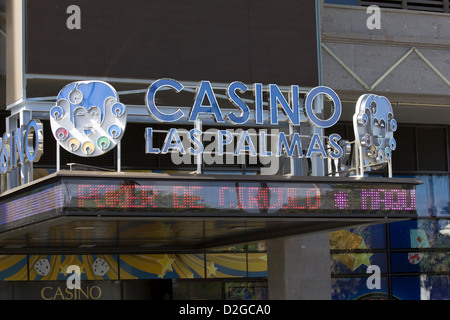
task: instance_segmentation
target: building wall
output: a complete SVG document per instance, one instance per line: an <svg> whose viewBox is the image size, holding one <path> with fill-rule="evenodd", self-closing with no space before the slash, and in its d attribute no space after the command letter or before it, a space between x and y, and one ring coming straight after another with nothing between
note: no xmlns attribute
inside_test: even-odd
<svg viewBox="0 0 450 320"><path fill-rule="evenodd" d="M448 97L450 90L450 62L448 56L450 45L450 20L447 13L440 13L380 8L380 29L368 29L367 22L373 15L366 12L367 7L324 4L321 14L323 78L324 84L338 91L349 104L344 106L344 113L347 118L353 111L354 103L360 94L370 92L386 96L392 103L399 123L434 123L449 124L450 118Z"/></svg>
<svg viewBox="0 0 450 320"><path fill-rule="evenodd" d="M332 298L337 300L362 299L446 300L450 298L449 279L450 262L449 163L449 120L450 66L448 55L450 40L450 16L446 13L439 13L381 8L381 28L370 30L365 23L370 16L366 11L367 7L325 4L322 10L322 54L324 84L336 89L345 98L346 120L350 120L356 98L361 94L369 92L385 96L393 103L395 117L400 125L395 135L398 147L393 153L393 172L395 176L415 177L425 182L417 188L418 220L391 223L330 232L332 273ZM369 289L369 285L373 280L370 265L377 265L381 271L380 288ZM343 123L342 132L352 133L352 125ZM385 171L371 173L375 175L386 175Z"/></svg>
<svg viewBox="0 0 450 320"><path fill-rule="evenodd" d="M417 12L383 9L381 15L381 30L368 30L366 23L368 16L364 7L325 4L321 11L323 76L324 84L336 90L344 100L344 121L346 114L352 114L356 98L362 93L372 92L385 95L395 104L395 114L399 116L399 123L411 123L399 127L396 137L399 147L394 154L394 175L418 177L425 183L418 187L419 220L334 231L330 233L333 299L381 298L396 299L449 299L450 255L449 170L449 98L450 62L447 55L450 45L450 20L448 14ZM0 272L3 281L38 281L37 275L29 262L36 256L2 256L4 263ZM371 274L367 272L370 265L380 266L381 289L369 289L367 284ZM235 253L245 264L237 269L243 277L249 277L250 266L241 253ZM152 272L144 267L135 272L141 271L142 279L158 278L160 270ZM53 159L46 159L45 166L54 167ZM207 259L201 262L203 270L207 272ZM10 268L17 265L22 267L14 274ZM351 134L347 124L342 122L343 130ZM257 277L265 277L265 267L263 267ZM62 279L60 273L54 273L54 281ZM117 273L113 279L118 279L126 273ZM439 123L440 127L425 125L431 123ZM373 174L385 175L384 171ZM175 271L173 277L179 276Z"/></svg>
<svg viewBox="0 0 450 320"><path fill-rule="evenodd" d="M415 177L424 183L417 187L416 196L418 220L399 222L334 231L330 233L330 240L332 271L332 298L338 300L366 299L437 300L446 300L450 298L449 282L450 258L450 230L449 196L450 188L448 135L450 130L448 126L417 125L400 125L395 135L399 148L393 152L393 176L406 177ZM369 289L368 284L372 275L368 267L373 265L379 266L381 274L380 288ZM342 124L341 131L351 130L351 124ZM386 175L385 171L371 173L375 175ZM431 157L432 152L440 154ZM424 155L430 155L429 159Z"/></svg>

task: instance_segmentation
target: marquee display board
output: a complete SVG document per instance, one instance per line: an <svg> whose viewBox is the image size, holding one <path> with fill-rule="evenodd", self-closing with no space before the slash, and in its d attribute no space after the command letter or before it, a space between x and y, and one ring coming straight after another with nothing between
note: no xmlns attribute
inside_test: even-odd
<svg viewBox="0 0 450 320"><path fill-rule="evenodd" d="M322 183L298 182L233 181L171 180L143 180L100 179L84 180L71 179L64 182L68 190L66 206L68 210L98 213L106 212L143 214L150 215L163 213L170 215L239 216L282 216L297 217L312 216L344 217L348 215L369 216L373 215L410 216L415 213L415 188L409 185L382 185L367 183L359 184L338 182Z"/></svg>
<svg viewBox="0 0 450 320"><path fill-rule="evenodd" d="M27 249L79 252L94 244L94 250L146 250L151 246L152 250L190 250L250 241L255 241L283 236L351 227L363 224L384 223L417 218L415 195L415 186L421 182L415 179L375 178L254 176L212 175L188 175L133 172L60 171L46 177L2 194L0 198L0 246L12 245Z"/></svg>
<svg viewBox="0 0 450 320"><path fill-rule="evenodd" d="M124 178L119 175L109 175L101 174L79 177L72 175L65 176L60 173L57 181L34 188L27 192L14 192L15 196L11 198L7 196L0 202L0 226L12 225L16 226L27 220L34 220L41 214L51 217L49 213L69 215L130 216L200 217L211 218L223 217L244 218L318 218L322 217L339 219L352 217L373 218L391 217L396 218L416 218L415 179L381 179L365 178L361 179L343 178L329 179L322 177L299 177L295 179L283 179L283 177L242 177L238 180L233 177L204 175L189 179L184 176L151 175L145 178L133 175Z"/></svg>

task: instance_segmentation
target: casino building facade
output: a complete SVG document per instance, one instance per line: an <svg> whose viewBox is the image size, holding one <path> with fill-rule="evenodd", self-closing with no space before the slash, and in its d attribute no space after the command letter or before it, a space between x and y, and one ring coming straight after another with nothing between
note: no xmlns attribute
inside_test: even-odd
<svg viewBox="0 0 450 320"><path fill-rule="evenodd" d="M360 299L443 300L450 299L449 116L450 65L447 54L450 44L449 1L361 1L357 0L293 1L132 1L124 5L122 1L104 1L4 0L0 2L0 96L2 140L0 154L1 187L0 204L0 297L7 300L192 299L244 300L249 299L319 299L350 300Z"/></svg>

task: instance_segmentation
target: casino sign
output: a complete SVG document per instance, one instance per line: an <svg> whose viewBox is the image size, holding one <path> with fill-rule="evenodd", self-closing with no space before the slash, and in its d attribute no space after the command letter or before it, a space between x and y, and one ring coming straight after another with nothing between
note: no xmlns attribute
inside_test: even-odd
<svg viewBox="0 0 450 320"><path fill-rule="evenodd" d="M0 198L0 241L14 244L15 248L45 248L45 252L63 250L68 251L108 249L143 252L150 250L195 250L215 246L360 225L416 218L415 186L421 182L414 179L365 177L363 168L388 166L396 146L394 136L397 126L390 102L384 97L367 94L358 99L353 120L355 133L356 175L317 176L176 174L61 170L42 178L3 192ZM146 153L185 152L200 156L204 150L201 126L196 126L205 117L213 118L220 128L216 130L220 149L230 143L230 133L225 126L245 125L255 127L277 126L282 118L294 129L306 126L322 129L332 127L340 118L342 106L338 96L331 88L320 86L308 91L302 101L299 97L299 86L291 85L288 100L277 86L271 83L263 96L263 85L258 83L248 86L240 82L232 82L225 92L235 109L224 113L209 81L200 81L190 112L174 108L169 111L157 105L156 93L160 90L169 90L176 94L184 90L184 85L174 79L160 79L150 85L145 96L145 106L151 117L162 123L177 123L183 119L194 125L189 132L191 148L184 148L176 127L170 129L162 146L154 147L152 127L144 131ZM100 156L119 146L127 125L127 109L112 86L103 81L78 81L69 84L61 90L50 112L51 130L59 146L76 155L86 157ZM307 158L318 157L338 161L348 155L349 142L334 133L327 137L314 133L307 137L309 143L304 146L305 136L294 130L288 134L281 131L276 137L276 148L269 150L261 147L266 137L259 133L259 148L253 145L248 132L242 129L234 155L244 153L278 157ZM2 174L7 174L25 164L38 161L43 149L42 124L37 120L31 120L28 125L4 134L1 143L0 164ZM332 103L331 116L322 120L313 102L320 96L326 96ZM245 100L239 96L246 92L253 95L254 108L250 108ZM263 108L266 95L268 107Z"/></svg>
<svg viewBox="0 0 450 320"><path fill-rule="evenodd" d="M226 94L232 104L236 109L223 115L210 81L201 81L198 85L194 101L188 115L180 109L165 114L157 105L155 97L158 90L173 90L177 93L182 91L184 87L180 82L172 79L160 79L150 84L145 97L145 105L151 117L162 123L175 123L183 118L194 125L188 135L192 147L185 148L181 141L177 128L171 128L168 132L161 148L153 146L153 127L147 127L144 133L146 154L162 154L175 151L184 154L198 155L204 152L202 137L203 133L196 125L204 118L213 118L218 125L250 125L254 127L278 126L281 113L293 129L308 125L321 129L333 127L339 120L342 109L341 102L337 94L330 88L323 86L313 88L306 94L303 107L299 98L300 87L296 85L291 85L288 100L276 84L268 84L268 111L263 108L263 85L257 82L250 87L238 81L231 83L226 90ZM102 155L112 150L119 143L124 134L127 122L127 108L119 99L118 94L112 86L102 81L78 81L66 85L59 93L55 104L50 110L50 122L53 135L60 146L69 152L82 157L93 157ZM365 94L358 100L354 117L354 124L356 148L360 155L357 159L361 168L373 166L381 167L389 163L397 144L393 136L397 128L390 102L384 97L380 97L373 94ZM344 158L351 145L338 134L322 136L312 132L304 149L304 136L297 130L291 133L281 132L277 133L274 150L267 150L266 131L261 131L257 134L258 146L255 146L248 130L241 130L234 155L245 153L250 155L305 158L317 156L336 160ZM39 120L32 120L29 124L4 134L0 142L0 155L1 173L7 173L27 162L38 162L43 149L42 126ZM320 96L325 96L332 101L332 115L327 119L322 119L316 114L314 100ZM224 147L232 142L232 133L225 128L215 130L219 154L223 153ZM248 91L253 92L254 111L238 96Z"/></svg>

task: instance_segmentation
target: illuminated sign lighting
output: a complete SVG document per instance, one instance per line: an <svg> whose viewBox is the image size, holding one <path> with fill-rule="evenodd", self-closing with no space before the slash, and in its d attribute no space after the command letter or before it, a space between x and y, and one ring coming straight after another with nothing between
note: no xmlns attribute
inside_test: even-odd
<svg viewBox="0 0 450 320"><path fill-rule="evenodd" d="M171 123L184 119L197 127L190 130L188 137L193 146L185 150L177 128L171 128L168 132L161 148L153 147L153 129L150 127L145 129L145 152L151 154L163 154L175 151L184 154L198 155L204 152L202 137L203 133L196 125L202 117L213 118L217 124L246 125L251 119L253 127L268 125L275 126L279 124L279 111L283 113L290 126L299 127L303 121L321 129L333 127L339 120L342 110L341 102L337 94L331 89L325 86L319 86L311 89L304 96L304 105L300 104L300 89L298 85L290 85L289 98L286 98L278 86L270 83L266 90L268 94L268 111L263 109L263 85L257 82L251 87L237 81L230 83L226 90L226 95L236 110L223 114L210 81L201 81L198 85L193 104L188 115L179 109L170 113L159 108L156 103L156 93L160 90L173 89L177 94L185 88L180 82L172 79L158 79L150 85L145 96L145 104L150 116L160 122ZM74 154L85 157L99 156L113 149L123 137L127 120L127 107L119 101L118 94L112 86L102 81L78 81L66 85L58 94L56 103L50 110L50 122L53 134L59 145ZM371 163L383 165L391 160L391 152L395 150L396 144L393 134L397 127L390 102L384 97L367 94L358 99L354 117L355 142L360 155L358 164L363 167L363 158ZM280 156L307 158L314 156L338 160L346 156L349 143L336 133L324 138L317 133L310 134L307 148L303 149L302 142L306 136L296 132L289 134L278 132L275 138L277 142L271 151L266 148L266 132L260 132L257 136L258 146L254 145L249 131L241 130L234 156L245 152L252 156L259 155L263 157ZM31 120L28 124L3 135L0 145L0 165L1 173L6 173L28 162L37 162L43 151L42 126L38 120ZM327 119L321 119L316 115L314 100L320 95L328 97L332 104L332 115ZM225 146L233 142L232 133L226 129L218 129L216 138L218 145L217 152L220 156ZM253 92L253 111L239 95L249 91ZM267 111L267 119L263 113Z"/></svg>
<svg viewBox="0 0 450 320"><path fill-rule="evenodd" d="M68 84L58 94L56 104L50 109L50 121L54 137L63 148L70 152L83 157L92 157L101 155L113 149L122 137L125 129L127 116L126 106L119 102L117 93L110 84L100 81L79 81ZM171 113L165 113L158 108L155 97L158 90L170 88L180 93L184 87L180 82L172 79L159 79L151 84L146 93L145 103L150 116L160 122L171 123L186 117L188 122L194 123L202 117L213 117L218 124L227 121L232 125L244 125L250 120L251 112L249 106L237 95L251 90L254 94L254 120L257 127L265 124L263 105L263 84L257 83L251 88L239 81L232 82L226 89L226 95L236 110L223 115L210 81L201 81L198 86L192 107L187 116L179 109ZM292 126L300 126L301 112L304 112L310 123L320 128L328 128L336 124L340 117L342 109L340 99L332 89L324 86L315 87L306 94L304 109L300 104L300 88L296 85L291 85L289 102L276 84L268 84L269 100L269 125L279 124L279 109L283 112L286 118ZM163 154L173 150L185 153L176 127L169 130L162 148L153 148L153 134L152 127L145 130L146 153ZM282 155L303 157L300 135L295 132L293 137L287 137L285 133L280 133L278 149L272 153L278 157ZM333 106L333 115L328 119L319 119L314 111L314 99L320 95L326 95L331 99ZM314 133L305 157L311 157L314 153L326 159L327 155L321 138ZM190 148L186 151L193 154L203 153L203 145L201 141L202 130L193 129L188 136L197 149ZM241 134L237 156L243 151L256 155L256 151L246 130ZM335 134L328 139L328 144L333 151L327 154L334 159L340 158L343 152L339 143L340 136ZM230 143L231 135L227 130L218 130L218 139L222 142L220 147ZM265 150L259 153L263 156L270 156L271 152ZM294 155L293 149L301 150Z"/></svg>
<svg viewBox="0 0 450 320"><path fill-rule="evenodd" d="M191 180L178 176L163 178L152 176L148 178L130 176L126 177L108 177L57 175L41 185L27 191L22 191L7 196L0 203L0 228L4 230L42 221L62 215L67 216L122 216L160 217L251 218L353 218L413 218L417 216L416 205L415 181L397 179L381 182L366 178L364 181L344 178L330 182L326 179L314 179L287 181L283 179L271 179L261 180L254 177L244 177L239 181L217 176L208 176L204 179Z"/></svg>
<svg viewBox="0 0 450 320"><path fill-rule="evenodd" d="M156 95L159 90L172 90L179 94L184 88L183 84L173 79L162 78L153 82L146 91L145 104L150 116L159 122L172 123L185 119L194 124L203 117L212 118L217 124L245 125L252 119L252 126L279 125L280 110L291 126L295 127L306 121L317 128L330 128L338 122L342 111L341 101L333 90L325 86L319 86L311 89L305 94L303 106L300 102L300 89L298 85L290 85L289 98L286 98L278 86L274 84L267 85L268 101L267 120L264 116L263 103L264 84L256 83L250 86L236 80L229 84L225 93L235 110L224 114L219 104L210 81L199 82L191 109L187 115L180 108L168 114L156 104ZM69 152L82 156L89 157L101 155L111 150L122 138L126 124L126 106L119 102L117 94L113 87L103 81L78 81L70 84L63 88L58 95L55 106L50 110L50 117L53 134L58 143ZM314 156L339 160L345 153L338 134L330 134L325 145L322 137L315 133L311 134L306 153L302 153L302 137L297 131L291 134L279 133L275 150L270 151L254 147L248 131L243 130L238 139L238 146L234 153L238 155L244 152L254 155L279 157L283 155L290 157L307 158ZM365 95L371 99L371 107L358 106L359 131L366 126L378 128L378 124L386 128L384 136L380 129L372 132L363 131L365 147L376 148L376 155L369 154L381 163L389 159L393 149L386 146L378 146L378 141L388 133L390 144L396 146L392 136L395 122L389 101L385 98L372 95ZM153 146L153 129L150 127L145 129L145 152L151 154L163 154L174 151L183 154L188 153L192 155L202 154L204 150L202 139L203 132L197 128L190 129L188 138L194 146L185 150L177 128L171 128L168 132L161 148ZM315 110L314 101L319 96L326 96L332 103L332 115L327 119L319 118ZM232 135L227 129L217 130L218 152L233 141ZM250 108L239 95L252 91L254 110ZM261 132L259 136L260 145L264 147L266 137ZM376 101L384 102L377 109ZM388 120L390 127L385 126ZM373 112L365 113L366 109Z"/></svg>
<svg viewBox="0 0 450 320"><path fill-rule="evenodd" d="M0 139L0 173L5 174L18 167L28 163L38 162L43 153L43 126L39 120L30 120L27 125L24 125L3 135Z"/></svg>
<svg viewBox="0 0 450 320"><path fill-rule="evenodd" d="M16 196L12 199L5 200L0 203L0 225L14 223L19 220L54 210L58 208L62 208L64 203L64 195L61 184L56 185L52 185L37 189L25 195Z"/></svg>
<svg viewBox="0 0 450 320"><path fill-rule="evenodd" d="M204 133L200 128L201 117L212 118L220 125L227 121L232 125L245 125L252 119L252 126L276 126L279 122L279 112L282 112L291 127L299 127L302 122L308 122L313 126L323 129L332 127L338 122L342 111L341 101L336 93L328 87L320 86L310 89L304 96L304 105L300 104L300 88L296 84L290 87L289 98L286 98L278 86L274 84L267 85L268 101L268 110L263 110L263 85L257 82L251 87L237 81L230 83L226 90L226 96L236 109L223 115L210 81L201 81L198 85L193 104L188 115L180 109L168 112L156 106L156 93L160 90L169 88L178 93L185 87L179 82L172 79L158 79L150 85L145 96L145 103L150 116L160 122L177 122L183 118L196 126L189 131L188 138L192 146L185 149L177 129L171 127L166 136L162 148L153 147L153 131L151 127L145 129L145 152L151 154L163 154L174 151L183 154L199 155L204 152L202 137ZM50 110L50 122L53 134L59 145L68 151L79 156L92 157L104 154L119 144L124 134L127 118L127 107L119 101L118 94L112 86L102 81L78 81L69 84L60 91L55 104ZM397 127L389 99L371 94L365 94L358 100L354 116L356 175L363 176L364 167L377 169L389 162L389 175L391 178L391 152L397 147L393 134ZM329 165L332 174L347 174L351 171L343 164L349 156L350 143L337 134L331 134L325 137L313 132L308 135L301 135L299 130L290 133L280 132L273 134L276 143L267 150L267 134L262 130L256 135L257 147L253 143L250 130L241 130L234 155L245 153L251 156L309 158L316 156L337 161L338 171ZM38 161L43 152L42 124L37 120L31 120L28 124L4 134L0 140L0 173L4 174L25 164ZM316 113L314 100L321 95L327 96L332 103L332 115L327 119L320 119ZM215 141L217 145L216 153L221 157L226 145L233 143L233 135L228 129L217 129ZM255 110L251 110L244 100L239 95L249 91L253 92ZM118 148L118 171L120 171L120 148ZM59 171L59 148L57 154L57 171ZM308 146L303 149L306 137Z"/></svg>
<svg viewBox="0 0 450 320"><path fill-rule="evenodd" d="M53 134L59 145L68 151L79 156L86 157L102 155L115 147L122 137L126 124L127 114L125 105L119 102L118 94L112 86L105 82L99 81L79 81L68 84L60 91L57 97L56 105L51 108L50 113L50 121Z"/></svg>
<svg viewBox="0 0 450 320"><path fill-rule="evenodd" d="M217 182L205 181L201 182L181 181L137 181L130 182L118 181L99 184L88 184L82 181L76 182L70 182L70 191L72 200L69 206L89 210L96 210L106 209L115 210L140 209L150 212L166 211L171 212L205 212L209 214L211 209L216 214L246 213L289 214L299 215L303 213L314 212L318 214L337 214L342 217L346 213L358 213L399 211L404 212L415 211L415 190L399 186L391 187L377 187L362 184L351 185L323 183L325 184L264 182L229 182L223 181Z"/></svg>
<svg viewBox="0 0 450 320"><path fill-rule="evenodd" d="M229 123L234 125L238 124L242 125L247 123L250 118L250 110L246 103L240 98L236 92L244 93L251 89L246 85L237 81L233 82L227 87L226 94L230 101L239 110L240 115L230 112L224 116L215 96L211 83L208 81L201 81L198 86L192 107L189 114L188 121L195 122L200 114L208 114L214 116L216 123L224 123L226 118ZM336 124L340 117L342 108L340 100L337 94L330 88L323 86L319 86L310 90L306 96L305 105L305 111L308 116L310 122L314 125L321 128L328 128ZM277 85L273 84L269 84L269 122L272 126L278 124L278 110L281 109L291 124L295 126L300 126L300 111L301 107L299 101L300 88L296 85L292 85L289 94L291 102L286 99ZM151 84L147 92L145 100L147 108L151 116L156 120L162 122L175 122L183 118L184 113L179 109L170 114L166 114L159 110L156 104L155 99L156 92L164 87L169 87L178 93L183 90L184 86L178 81L171 79L159 79ZM314 111L313 102L315 98L321 94L326 95L333 101L334 109L332 116L328 119L322 120L317 117ZM255 111L255 121L257 125L264 125L263 112L263 84L257 83L253 85L252 91L254 95Z"/></svg>
<svg viewBox="0 0 450 320"><path fill-rule="evenodd" d="M264 119L263 100L263 85L259 82L250 87L238 81L233 82L226 88L226 95L236 110L223 114L212 87L210 81L202 81L198 84L196 94L189 115L185 115L180 108L169 114L159 109L155 101L158 90L170 88L177 93L181 92L184 87L181 83L173 79L159 79L151 84L146 94L145 100L148 112L154 119L160 122L176 122L187 116L187 122L195 123L201 116L213 117L216 123L223 124L227 121L232 125L244 125L253 120L252 126L278 125L280 109L291 126L300 126L302 112L311 124L319 128L330 128L337 123L341 115L342 109L341 102L337 94L330 88L323 86L313 88L306 95L303 107L300 102L300 88L296 85L291 85L288 100L276 84L268 84L268 119ZM278 136L276 150L270 151L263 149L258 151L260 156L274 156L279 157L283 155L290 157L309 158L315 155L325 158L339 159L344 153L339 141L341 137L337 134L330 135L326 142L330 149L328 152L319 134L312 134L308 144L307 152L303 154L300 134L296 132L291 135L281 132ZM189 131L188 137L195 148L184 148L177 128L171 128L167 134L162 148L153 147L153 128L147 128L145 133L146 145L146 153L157 154L164 154L174 150L184 154L199 155L205 150L201 138L203 132L196 128ZM325 95L332 101L333 113L328 119L321 119L315 114L314 101L319 95ZM247 130L243 130L238 139L237 147L234 153L236 156L247 151L252 156L258 155L257 148L253 143ZM232 135L227 129L217 130L217 136L219 155L224 146L232 142ZM252 115L250 107L238 96L248 91L253 92L255 107ZM259 134L260 147L265 145L264 132ZM254 119L250 119L253 114Z"/></svg>

